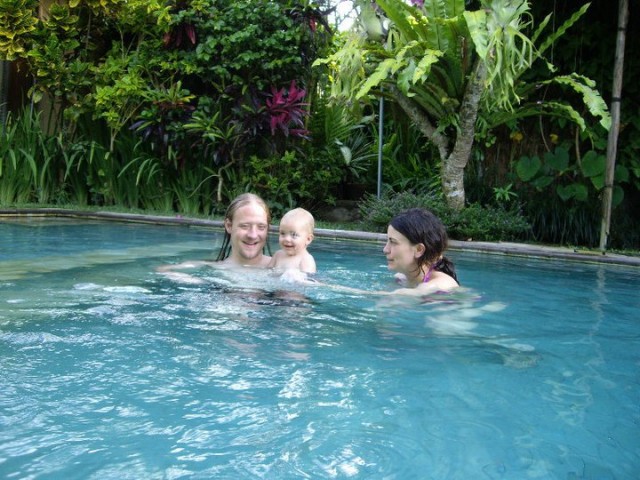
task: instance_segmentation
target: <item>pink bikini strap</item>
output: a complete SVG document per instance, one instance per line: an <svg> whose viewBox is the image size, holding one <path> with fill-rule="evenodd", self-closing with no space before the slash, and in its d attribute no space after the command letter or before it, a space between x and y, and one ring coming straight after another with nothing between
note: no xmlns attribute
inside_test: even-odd
<svg viewBox="0 0 640 480"><path fill-rule="evenodd" d="M427 283L430 279L431 275L432 272L434 267L432 265L427 271L423 278L423 283Z"/></svg>

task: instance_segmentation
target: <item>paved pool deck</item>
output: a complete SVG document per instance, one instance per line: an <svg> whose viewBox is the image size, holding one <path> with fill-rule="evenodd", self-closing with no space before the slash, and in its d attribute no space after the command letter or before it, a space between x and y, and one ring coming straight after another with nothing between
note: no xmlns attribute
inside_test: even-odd
<svg viewBox="0 0 640 480"><path fill-rule="evenodd" d="M507 242L485 242L449 240L449 250L460 250L481 253L537 258L558 259L594 263L605 263L640 267L640 256L633 256L571 248ZM190 218L178 215L172 216L161 216L138 214L119 213L104 211L85 211L49 208L0 208L0 222L4 218L27 218L50 217L104 220L166 225L177 225L203 227L218 229L223 228L223 222L219 220L213 220ZM386 235L381 233L333 229L315 228L315 236L325 238L339 240L353 240L377 242L381 244L386 241ZM271 231L277 231L277 227L272 226Z"/></svg>

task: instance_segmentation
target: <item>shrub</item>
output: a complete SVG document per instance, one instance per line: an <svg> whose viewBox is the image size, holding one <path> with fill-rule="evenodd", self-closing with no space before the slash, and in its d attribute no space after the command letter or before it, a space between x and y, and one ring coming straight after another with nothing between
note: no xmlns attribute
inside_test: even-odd
<svg viewBox="0 0 640 480"><path fill-rule="evenodd" d="M460 211L450 211L448 217L440 217L446 225L449 237L464 240L487 241L504 241L523 240L528 238L531 228L530 224L519 212L492 207L484 207L478 204L472 204Z"/></svg>
<svg viewBox="0 0 640 480"><path fill-rule="evenodd" d="M340 181L341 175L339 164L326 157L304 157L293 151L287 151L284 155L264 158L260 158L254 155L250 157L245 174L246 182L244 190L254 192L262 196L269 205L275 218L279 217L288 209L298 206L314 210L320 206L335 203L330 193Z"/></svg>
<svg viewBox="0 0 640 480"><path fill-rule="evenodd" d="M430 210L441 218L443 218L443 214L448 210L442 198L434 193L430 193L419 195L409 192L396 193L391 190L387 190L380 199L373 195L366 195L359 204L362 226L365 230L380 232L386 231L387 226L391 218L398 213L409 208L418 207L426 208Z"/></svg>
<svg viewBox="0 0 640 480"><path fill-rule="evenodd" d="M391 218L398 213L409 208L419 207L428 209L438 216L446 226L449 236L454 239L482 241L504 241L523 240L528 238L531 228L527 220L517 210L506 210L501 208L483 207L477 204L472 204L459 211L449 208L441 197L433 193L418 195L408 192L398 193L388 192L379 199L372 195L366 196L359 205L362 221L362 227L366 230L384 233Z"/></svg>

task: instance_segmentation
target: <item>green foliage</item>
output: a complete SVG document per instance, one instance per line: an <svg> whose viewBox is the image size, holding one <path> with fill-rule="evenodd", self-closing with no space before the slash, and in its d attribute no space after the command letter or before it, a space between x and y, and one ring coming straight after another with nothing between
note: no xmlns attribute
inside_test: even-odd
<svg viewBox="0 0 640 480"><path fill-rule="evenodd" d="M448 222L443 218L448 229L449 235L453 238L464 240L485 241L506 241L525 240L530 237L531 227L527 219L518 210L507 210L502 208L484 207L477 204L472 204L463 210L453 212L448 217Z"/></svg>
<svg viewBox="0 0 640 480"><path fill-rule="evenodd" d="M53 163L63 163L63 186L78 193L64 192L84 202L112 205L171 205L185 212L209 211L229 193L246 183L243 160L253 155L277 157L300 146L291 138L304 130L307 111L306 84L315 82L309 65L327 46L328 35L320 11L304 2L253 0L196 0L189 2L146 0L73 0L65 4L51 3L39 18L36 14L39 3L26 0L9 0L0 7L0 18L6 20L0 33L0 54L5 58L22 58L34 80L29 95L37 103L46 95L63 115L54 118L63 136L62 143L51 143L58 149ZM108 129L108 136L87 129L81 124L87 123L88 113L95 128Z"/></svg>
<svg viewBox="0 0 640 480"><path fill-rule="evenodd" d="M4 60L14 60L19 57L24 56L29 48L29 35L36 29L37 19L36 13L38 5L38 1L34 0L4 0L0 5L0 57Z"/></svg>
<svg viewBox="0 0 640 480"><path fill-rule="evenodd" d="M294 151L290 151L279 157L260 158L253 155L249 160L245 177L247 181L244 190L253 192L262 196L269 205L274 216L279 216L292 207L301 206L312 210L320 205L333 203L332 192L340 181L341 175L339 164L329 162L327 157L321 155L308 157L302 157Z"/></svg>
<svg viewBox="0 0 640 480"><path fill-rule="evenodd" d="M146 83L139 68L130 68L126 65L120 65L122 69L116 73L111 72L114 76L112 82L108 80L106 84L97 86L94 96L95 104L95 110L98 116L104 119L111 130L110 150L112 149L115 138L131 121L143 105L144 91Z"/></svg>
<svg viewBox="0 0 640 480"><path fill-rule="evenodd" d="M243 0L224 2L219 1L201 2L203 6L202 11L198 11L194 21L197 31L201 32L193 57L195 69L202 81L212 85L217 85L219 90L223 91L230 86L235 88L249 84L254 86L259 90L265 90L271 85L286 84L298 75L303 61L300 52L304 36L304 30L285 14L281 3L261 0Z"/></svg>
<svg viewBox="0 0 640 480"><path fill-rule="evenodd" d="M527 0L500 0L480 2L480 8L470 9L478 3L453 0L409 4L399 0L378 0L376 4L389 23L388 35L383 45L380 32L374 27L378 17L370 14L371 6L361 1L365 32L330 56L315 63L329 67L333 82L332 94L343 101L356 102L368 99L370 95L388 95L396 100L422 133L436 146L441 162L442 187L449 203L459 209L465 205L463 174L468 161L474 138L489 138L497 126L533 115L556 116L577 123L582 130L589 130L587 121L571 102L559 101L540 92L540 85L551 84L570 89L576 94L575 103L586 105L589 112L606 128L609 121L606 106L588 78L578 75L545 76L531 81L524 81L525 75L548 47L545 42L538 52L534 42L541 38L549 20L545 19L538 30L533 31L533 20ZM581 10L557 29L554 38L574 23L585 10ZM544 64L552 69L551 63L545 60Z"/></svg>
<svg viewBox="0 0 640 480"><path fill-rule="evenodd" d="M541 241L564 244L568 243L591 246L598 245L599 227L599 219L601 207L600 196L604 187L605 156L594 150L587 151L580 160L572 157L568 148L558 145L553 151L547 152L541 158L537 156L522 156L515 164L515 171L520 184L517 188L519 196L528 198L524 208L531 220L535 237ZM630 177L628 169L622 165L617 165L615 172L615 182L612 201L614 206L621 205L624 200L624 186L628 184Z"/></svg>
<svg viewBox="0 0 640 480"><path fill-rule="evenodd" d="M187 169L182 169L179 173L173 180L173 189L177 203L177 211L187 215L196 215L201 212L210 213L213 209L215 198L214 192L215 180L211 170L200 164L197 168Z"/></svg>
<svg viewBox="0 0 640 480"><path fill-rule="evenodd" d="M497 106L502 110L510 111L521 100L516 93L515 86L518 79L532 65L534 58L534 46L530 38L525 34L532 24L532 18L529 12L528 2L515 2L511 0L494 0L482 2L484 8L474 11L465 11L464 16L471 37L475 45L475 51L487 67L487 75L486 84L488 88L484 97L488 105Z"/></svg>
<svg viewBox="0 0 640 480"><path fill-rule="evenodd" d="M377 3L391 22L392 27L385 45L381 45L378 39L373 38L368 42L366 37L354 33L345 43L343 47L325 59L316 61L316 65L326 65L330 68L332 81L332 93L334 97L355 101L366 98L370 93L379 93L386 83L396 85L402 93L412 98L428 111L434 120L452 123L463 89L464 78L469 72L469 64L463 65L463 57L471 54L470 45L466 38L468 31L461 15L465 3L457 1L438 2L428 13L397 0L384 0ZM362 4L363 15L370 7Z"/></svg>
<svg viewBox="0 0 640 480"><path fill-rule="evenodd" d="M559 145L552 151L545 153L542 160L537 156L529 157L524 155L516 162L515 169L520 180L540 192L552 189L563 202L574 200L580 202L597 201L598 194L604 187L604 180L606 159L604 155L600 154L593 150L588 151L581 160L572 162L568 149ZM613 200L613 205L617 207L622 201L624 192L620 185L629 181L629 171L625 166L617 165L615 172L615 182Z"/></svg>
<svg viewBox="0 0 640 480"><path fill-rule="evenodd" d="M508 185L501 187L494 187L493 190L495 197L496 202L500 205L507 205L511 203L515 199L519 196L517 193L513 191L513 184L509 183Z"/></svg>
<svg viewBox="0 0 640 480"><path fill-rule="evenodd" d="M360 118L352 114L344 104L331 104L321 97L316 100L309 123L310 135L312 139L312 153L314 157L326 159L326 168L331 168L342 183L352 183L365 182L367 173L371 168L377 158L377 145L370 139L375 136L373 115Z"/></svg>
<svg viewBox="0 0 640 480"><path fill-rule="evenodd" d="M372 231L385 232L391 218L400 212L409 208L419 207L429 209L442 220L446 227L450 238L462 240L489 241L510 241L527 239L530 233L530 226L526 219L516 210L507 210L500 208L483 207L477 204L473 204L460 211L448 207L442 198L433 194L394 193L388 190L380 199L372 195L367 196L359 205L362 221L364 228Z"/></svg>
<svg viewBox="0 0 640 480"><path fill-rule="evenodd" d="M7 120L7 124L0 137L0 204L5 205L16 203L38 202L47 203L55 201L60 187L57 183L56 157L58 144L54 136L45 134L40 127L40 115L31 113L27 110L16 118L10 116Z"/></svg>
<svg viewBox="0 0 640 480"><path fill-rule="evenodd" d="M378 232L386 232L387 227L391 218L401 211L411 208L418 207L427 208L442 219L442 215L446 212L446 207L442 198L435 194L416 194L409 192L401 192L397 193L392 190L386 190L379 199L374 195L366 195L358 205L362 224L364 230Z"/></svg>
<svg viewBox="0 0 640 480"><path fill-rule="evenodd" d="M586 12L590 4L585 4L566 20L549 33L550 14L542 20L533 34L529 45L524 39L518 40L527 44L528 55L535 54L536 64L532 61L516 62L511 72L512 77L507 83L510 87L504 91L497 104L504 103L504 108L493 108L495 101L493 92L489 91L485 98L488 108L482 111L478 123L478 137L485 138L498 126L533 117L548 116L571 122L592 137L597 135L596 130L581 112L583 105L604 129L609 129L611 121L607 106L596 88L595 82L586 76L574 72L563 75L555 75L557 68L548 60L543 55L557 39L566 33ZM505 93L511 95L512 99L504 98ZM524 54L513 51L516 56ZM540 38L544 38L543 42L537 43ZM572 94L576 94L577 98L573 98Z"/></svg>
<svg viewBox="0 0 640 480"><path fill-rule="evenodd" d="M461 128L460 110L473 61L479 56L487 61L489 70L482 111L476 126L477 137L509 154L500 166L489 152L473 152L486 162L475 171L487 204L516 209L516 198L524 199L538 239L556 242L591 242L597 234L599 202L604 182L604 150L608 113L591 77L603 88L611 84L611 67L603 59L613 58L612 26L593 21L606 6L595 4L579 8L561 0L552 23L546 4L529 2L533 19L524 2L465 2L461 0L432 0L421 9L398 0L378 1L393 23L384 45L379 15L369 8L369 37L359 34L354 42L339 38L335 55L328 55L328 33L316 19L317 9L306 1L196 0L189 2L149 0L76 0L48 5L39 18L39 3L32 0L4 0L0 6L0 58L21 60L31 74L29 94L36 103L46 94L55 108L50 116L60 129L53 135L29 114L11 119L0 142L0 199L4 204L31 201L130 206L188 213L222 211L228 199L248 188L259 190L277 209L299 204L309 207L331 202L343 183L358 182L373 186L378 135L370 105L355 100L388 93L391 82L422 110L451 147ZM394 190L434 196L441 179L439 151L423 139L404 114L387 115L383 151L383 179ZM623 117L614 188L615 218L631 233L640 186L640 114L629 99L637 97L637 61L626 56ZM272 133L265 115L272 92L281 92L295 80L309 95L296 103L312 141L288 138L280 128ZM557 136L548 154L549 144L512 149L499 142L501 124L516 132L536 124L540 137ZM333 93L354 101L326 106L323 73L331 73ZM309 69L319 55L323 69ZM629 35L628 52L638 46ZM472 6L483 5L478 12L464 11ZM483 236L482 221L473 220ZM557 14L569 10L566 20ZM301 110L308 103L309 117Z"/></svg>
<svg viewBox="0 0 640 480"><path fill-rule="evenodd" d="M440 159L432 144L425 142L421 134L407 123L405 116L390 108L387 116L391 119L386 124L383 151L383 157L382 176L385 184L395 191L407 191L419 194L440 191L441 180L440 169L441 164Z"/></svg>
<svg viewBox="0 0 640 480"><path fill-rule="evenodd" d="M598 245L599 239L599 222L601 211L601 206L599 202L578 201L574 198L567 201L562 201L555 195L550 195L545 192L535 192L530 195L525 206L526 214L532 224L533 238L537 241L547 243L565 245L580 245L588 247L594 247Z"/></svg>

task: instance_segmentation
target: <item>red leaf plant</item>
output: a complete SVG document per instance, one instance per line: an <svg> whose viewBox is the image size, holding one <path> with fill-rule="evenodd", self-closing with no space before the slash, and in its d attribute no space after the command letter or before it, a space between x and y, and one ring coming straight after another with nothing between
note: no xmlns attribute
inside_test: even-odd
<svg viewBox="0 0 640 480"><path fill-rule="evenodd" d="M266 101L266 112L269 117L269 123L272 135L275 135L277 131L283 132L286 137L292 136L303 138L308 138L309 131L304 128L304 117L309 113L307 108L309 104L302 101L306 94L306 89L298 88L294 79L290 85L288 92L284 87L279 90L272 86L271 89L271 96Z"/></svg>

